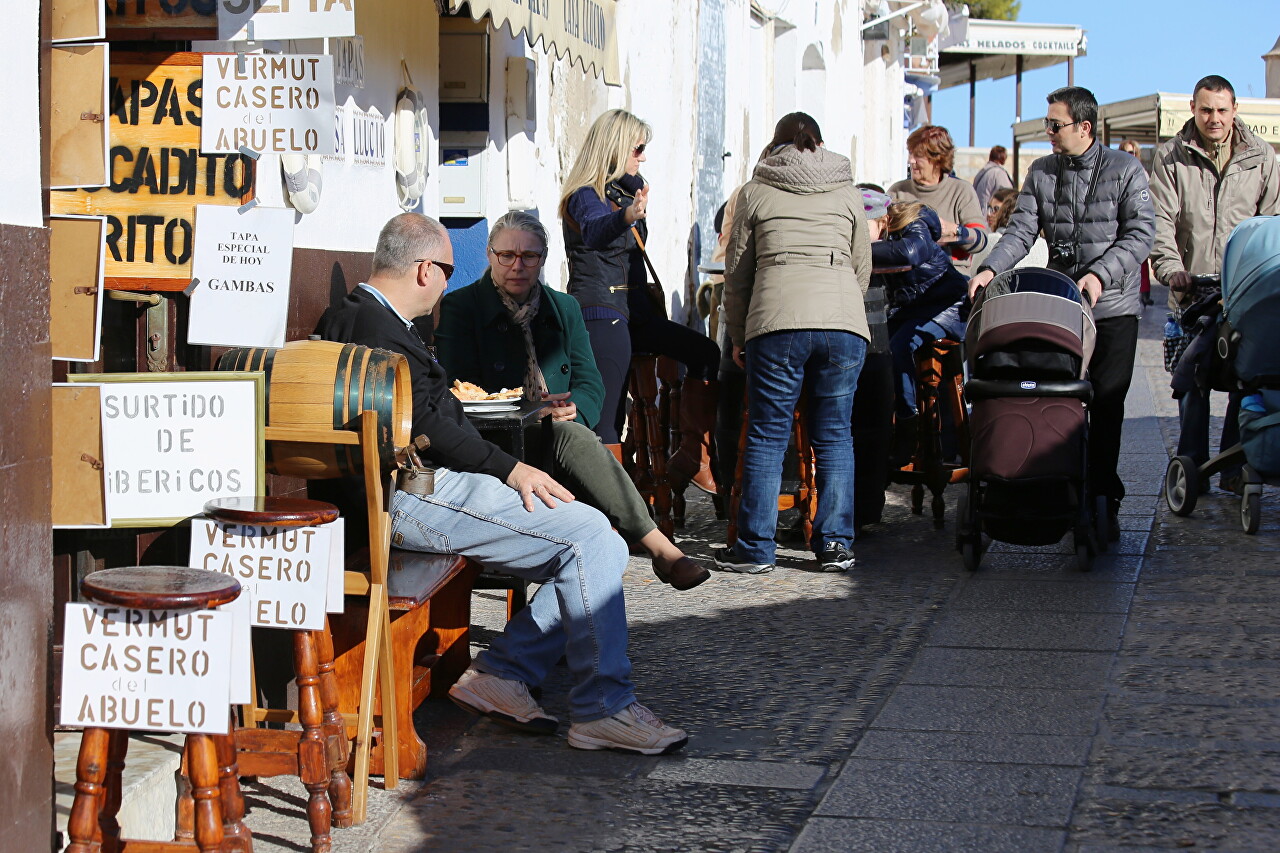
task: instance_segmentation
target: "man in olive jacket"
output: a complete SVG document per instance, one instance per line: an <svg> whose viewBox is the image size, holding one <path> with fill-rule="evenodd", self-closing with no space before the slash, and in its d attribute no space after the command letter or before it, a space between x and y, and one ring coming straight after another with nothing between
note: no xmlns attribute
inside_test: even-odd
<svg viewBox="0 0 1280 853"><path fill-rule="evenodd" d="M1210 75L1197 82L1191 101L1193 116L1174 137L1160 147L1155 158L1150 186L1156 209L1156 233L1151 258L1154 275L1170 286L1169 305L1175 312L1187 307L1194 298L1191 275L1219 274L1224 246L1233 228L1251 216L1280 214L1280 172L1273 147L1256 137L1238 117L1234 87L1222 76ZM1181 426L1177 454L1191 457L1199 465L1209 458L1209 388L1192 390L1179 399ZM1238 441L1239 393L1230 393L1219 449L1230 447ZM1219 484L1230 490L1242 489L1237 470L1224 470Z"/></svg>
<svg viewBox="0 0 1280 853"><path fill-rule="evenodd" d="M1104 146L1096 140L1097 101L1088 89L1066 86L1049 94L1045 127L1055 153L1033 162L1019 196L1017 207L1001 239L970 282L971 296L1001 273L1013 268L1026 254L1042 230L1050 247L1049 267L1073 278L1092 307L1097 329L1096 346L1088 369L1095 396L1090 412L1089 479L1093 494L1108 497L1111 537L1118 538L1117 513L1126 491L1117 471L1126 396L1132 376L1141 310L1139 270L1150 251L1155 228L1153 207L1146 173L1137 157Z"/></svg>

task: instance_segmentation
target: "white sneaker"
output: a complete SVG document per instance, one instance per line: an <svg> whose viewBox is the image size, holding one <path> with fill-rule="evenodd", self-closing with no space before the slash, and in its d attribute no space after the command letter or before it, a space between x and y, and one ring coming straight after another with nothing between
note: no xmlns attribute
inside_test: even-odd
<svg viewBox="0 0 1280 853"><path fill-rule="evenodd" d="M646 755L664 754L678 750L688 742L687 733L681 729L665 725L653 712L637 702L613 716L588 722L571 724L568 737L569 745L580 749L593 750L611 749Z"/></svg>
<svg viewBox="0 0 1280 853"><path fill-rule="evenodd" d="M488 717L506 726L528 732L543 734L554 734L558 727L558 720L545 712L533 699L524 683L499 677L469 668L448 691L450 699L456 704L473 713Z"/></svg>

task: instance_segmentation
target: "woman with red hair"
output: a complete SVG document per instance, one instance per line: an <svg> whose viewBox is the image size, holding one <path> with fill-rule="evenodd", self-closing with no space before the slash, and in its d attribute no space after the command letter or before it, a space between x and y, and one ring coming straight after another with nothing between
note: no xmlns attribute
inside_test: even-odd
<svg viewBox="0 0 1280 853"><path fill-rule="evenodd" d="M941 126L925 125L911 133L907 141L910 177L890 186L889 194L895 202L917 201L935 210L941 222L942 234L938 242L948 248L956 268L968 278L972 264L971 255L986 249L988 238L987 220L972 185L951 175L954 162L955 145L948 131Z"/></svg>

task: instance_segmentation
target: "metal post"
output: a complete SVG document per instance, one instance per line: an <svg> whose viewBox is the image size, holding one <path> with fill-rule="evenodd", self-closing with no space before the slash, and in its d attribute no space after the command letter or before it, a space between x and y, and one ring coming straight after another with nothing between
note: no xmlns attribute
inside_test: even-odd
<svg viewBox="0 0 1280 853"><path fill-rule="evenodd" d="M1069 56L1067 60L1067 86L1074 86L1074 56Z"/></svg>
<svg viewBox="0 0 1280 853"><path fill-rule="evenodd" d="M1015 188L1020 188L1020 144L1015 137L1012 147L1013 166L1012 175L1013 183Z"/></svg>
<svg viewBox="0 0 1280 853"><path fill-rule="evenodd" d="M975 146L976 93L976 68L974 63L971 59L968 64L969 68L969 147Z"/></svg>
<svg viewBox="0 0 1280 853"><path fill-rule="evenodd" d="M1022 121L1022 90L1023 56L1019 53L1015 59L1015 76L1016 80L1015 91L1015 123ZM1015 132L1013 146L1013 156L1014 160L1013 179L1015 187L1020 186L1020 145Z"/></svg>
<svg viewBox="0 0 1280 853"><path fill-rule="evenodd" d="M932 125L932 94L926 96L925 104L926 118L926 123Z"/></svg>

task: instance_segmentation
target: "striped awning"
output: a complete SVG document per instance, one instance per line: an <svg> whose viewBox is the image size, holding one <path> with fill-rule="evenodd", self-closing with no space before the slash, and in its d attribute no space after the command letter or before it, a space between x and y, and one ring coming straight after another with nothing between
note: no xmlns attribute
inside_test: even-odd
<svg viewBox="0 0 1280 853"><path fill-rule="evenodd" d="M578 63L585 72L603 75L607 85L621 85L615 24L616 0L448 0L448 11L455 12L465 5L476 22L489 15L496 29L506 25L514 38L523 33L531 47L536 47L541 40L543 52L562 58L567 54L571 63Z"/></svg>

